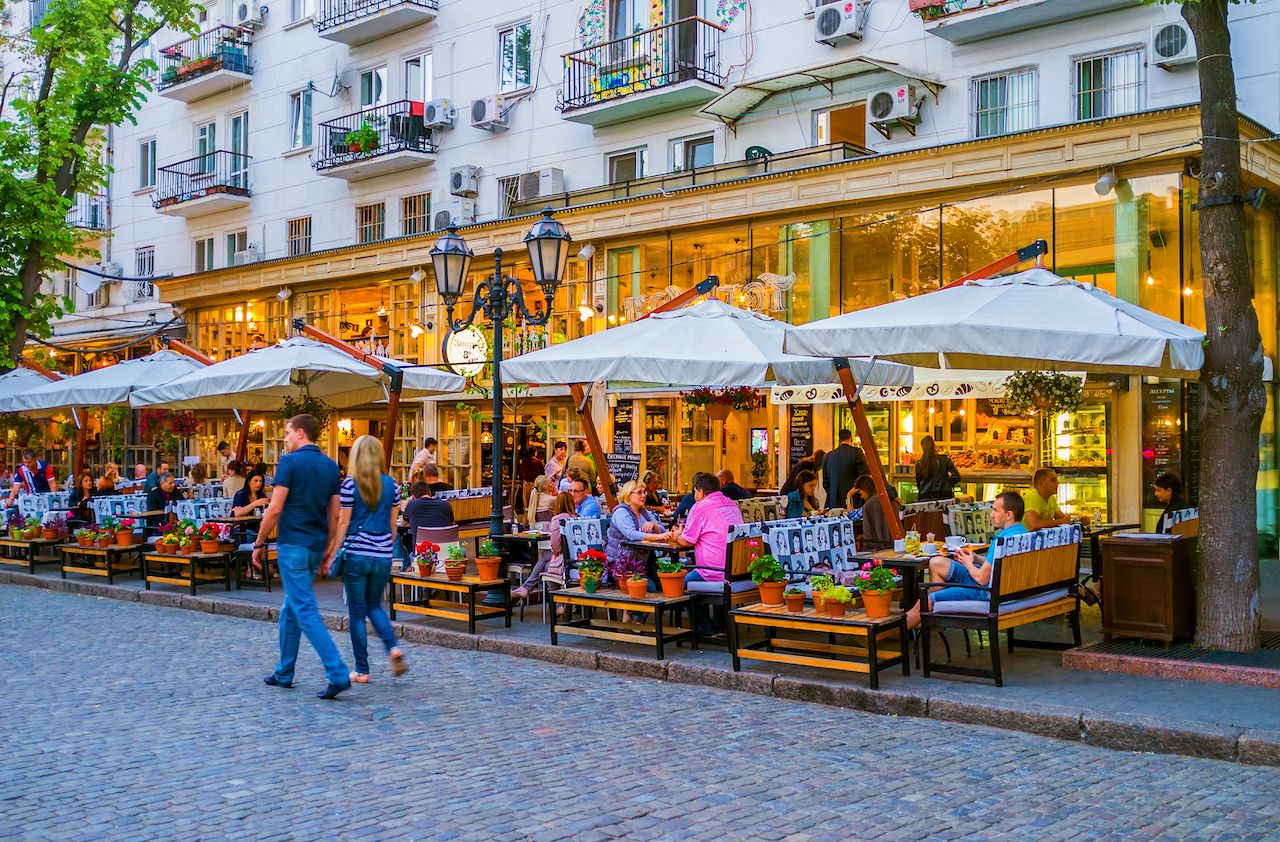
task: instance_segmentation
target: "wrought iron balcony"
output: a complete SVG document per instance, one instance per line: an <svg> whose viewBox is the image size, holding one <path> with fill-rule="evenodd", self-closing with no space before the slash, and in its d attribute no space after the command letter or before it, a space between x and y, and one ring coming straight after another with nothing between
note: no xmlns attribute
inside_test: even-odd
<svg viewBox="0 0 1280 842"><path fill-rule="evenodd" d="M157 188L152 204L161 213L186 217L198 216L248 205L250 197L248 170L251 159L249 155L219 150L159 168Z"/></svg>
<svg viewBox="0 0 1280 842"><path fill-rule="evenodd" d="M926 32L959 44L966 44L993 37L1024 32L1029 29L1082 18L1100 13L1142 5L1140 0L1072 0L1066 3L1055 0L910 0L909 8L923 19Z"/></svg>
<svg viewBox="0 0 1280 842"><path fill-rule="evenodd" d="M130 279L122 282L121 286L126 304L157 300L156 287L152 281L139 279Z"/></svg>
<svg viewBox="0 0 1280 842"><path fill-rule="evenodd" d="M431 164L436 160L437 147L432 132L424 126L423 115L424 104L416 101L403 100L353 113L320 124L320 144L313 166L318 174L352 180L360 180Z"/></svg>
<svg viewBox="0 0 1280 842"><path fill-rule="evenodd" d="M67 223L73 227L93 231L104 231L108 230L107 215L107 200L105 195L97 194L77 193L74 202L67 215Z"/></svg>
<svg viewBox="0 0 1280 842"><path fill-rule="evenodd" d="M349 45L361 44L415 26L434 21L438 14L439 0L321 0L312 24L320 37Z"/></svg>
<svg viewBox="0 0 1280 842"><path fill-rule="evenodd" d="M162 49L159 56L160 78L158 89L160 95L188 103L226 90L252 79L251 30L224 25L216 27L193 38Z"/></svg>
<svg viewBox="0 0 1280 842"><path fill-rule="evenodd" d="M720 59L722 27L699 18L688 18L677 22L656 27L564 55L565 76L558 106L566 119L594 126L609 125L682 108L705 104L722 92L725 80Z"/></svg>

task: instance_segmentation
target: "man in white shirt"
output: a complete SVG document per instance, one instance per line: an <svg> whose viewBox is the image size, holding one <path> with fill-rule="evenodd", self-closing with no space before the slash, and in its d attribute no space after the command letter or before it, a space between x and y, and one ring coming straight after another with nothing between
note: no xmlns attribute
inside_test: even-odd
<svg viewBox="0 0 1280 842"><path fill-rule="evenodd" d="M417 452L410 467L410 476L413 476L417 471L421 470L428 464L437 464L437 458L438 442L436 438L432 437L425 438L424 447Z"/></svg>

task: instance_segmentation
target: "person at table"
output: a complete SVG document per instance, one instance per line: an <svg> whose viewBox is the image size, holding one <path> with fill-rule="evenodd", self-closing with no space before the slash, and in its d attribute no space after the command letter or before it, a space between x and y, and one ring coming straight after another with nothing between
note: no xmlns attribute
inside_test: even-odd
<svg viewBox="0 0 1280 842"><path fill-rule="evenodd" d="M825 490L825 498L829 507L837 507L847 498L849 491L853 488L857 478L870 472L862 449L852 444L852 432L846 428L838 431L838 444L834 450L826 454L822 467L822 483Z"/></svg>
<svg viewBox="0 0 1280 842"><path fill-rule="evenodd" d="M197 464L190 467L187 476L187 482L188 486L193 486L205 484L208 480L208 475L205 467L201 464Z"/></svg>
<svg viewBox="0 0 1280 842"><path fill-rule="evenodd" d="M407 528L404 538L406 557L412 557L412 546L417 540L418 529L423 527L442 528L453 526L456 522L452 508L448 500L436 498L427 483L421 480L410 485L410 499L402 509L400 523Z"/></svg>
<svg viewBox="0 0 1280 842"><path fill-rule="evenodd" d="M720 493L730 500L736 501L750 498L754 496L750 491L735 482L735 477L732 471L728 469L721 469L715 476L720 485Z"/></svg>
<svg viewBox="0 0 1280 842"><path fill-rule="evenodd" d="M989 586L994 566L986 560L986 556L966 548L955 550L954 559L939 555L930 559L928 582L933 583L946 583L952 586L931 591L929 598L930 611L940 601L989 601L989 592L978 588ZM996 530L993 540L1029 532L1023 522L1025 510L1023 497L1014 492L1002 492L992 502L991 517L993 526ZM918 601L907 613L907 625L910 630L916 628L920 622L921 605Z"/></svg>
<svg viewBox="0 0 1280 842"><path fill-rule="evenodd" d="M162 475L170 473L170 466L167 460L162 459L157 464L155 470L148 474L145 479L143 487L143 492L148 493L158 485Z"/></svg>
<svg viewBox="0 0 1280 842"><path fill-rule="evenodd" d="M548 575L563 582L565 575L565 560L563 554L563 541L562 530L565 522L578 517L572 496L567 492L561 492L553 498L550 510L552 515L549 530L551 552L547 558L540 558L533 566L528 577L510 593L516 603L527 600L530 590L540 583L543 575ZM550 482L550 477L542 477ZM557 611L562 614L562 610Z"/></svg>
<svg viewBox="0 0 1280 842"><path fill-rule="evenodd" d="M783 495L787 495L798 487L798 477L801 472L807 471L812 473L816 477L823 467L826 455L825 451L818 449L810 456L799 460L792 468L779 493Z"/></svg>
<svg viewBox="0 0 1280 842"><path fill-rule="evenodd" d="M447 482L441 480L439 467L435 464L430 463L423 467L423 479L430 487L432 493L435 494L444 491L450 491L454 490L454 486Z"/></svg>
<svg viewBox="0 0 1280 842"><path fill-rule="evenodd" d="M97 486L90 472L86 470L78 474L68 499L70 511L67 530L71 531L80 526L95 523L95 515L90 503L91 498L98 495Z"/></svg>
<svg viewBox="0 0 1280 842"><path fill-rule="evenodd" d="M117 484L119 480L119 466L113 462L108 462L105 466L103 475L97 480L96 487L97 492L110 494L115 492Z"/></svg>
<svg viewBox="0 0 1280 842"><path fill-rule="evenodd" d="M259 473L263 475L267 486L271 486L273 483L273 476L268 472L266 462L259 461L254 463L248 473Z"/></svg>
<svg viewBox="0 0 1280 842"><path fill-rule="evenodd" d="M663 507L663 503L658 493L660 482L659 477L656 471L649 470L642 475L641 480L646 492L646 498L645 505L650 508L658 509Z"/></svg>
<svg viewBox="0 0 1280 842"><path fill-rule="evenodd" d="M241 460L233 460L228 463L226 475L222 481L224 497L233 499L238 492L243 489L246 479L246 466Z"/></svg>
<svg viewBox="0 0 1280 842"><path fill-rule="evenodd" d="M598 500L588 492L588 486L586 480L579 475L570 481L569 493L575 504L576 513L580 517L602 517L603 514ZM623 500L620 493L618 509L623 508ZM638 482L633 481L627 485L641 487Z"/></svg>
<svg viewBox="0 0 1280 842"><path fill-rule="evenodd" d="M932 436L924 436L921 440L922 456L915 466L916 483L918 491L918 498L920 502L955 499L954 487L961 482L961 475L948 455L938 453Z"/></svg>
<svg viewBox="0 0 1280 842"><path fill-rule="evenodd" d="M13 479L12 473L6 463L0 463L0 486L6 486L11 484Z"/></svg>
<svg viewBox="0 0 1280 842"><path fill-rule="evenodd" d="M744 523L738 504L723 493L717 476L701 473L694 480L693 493L696 499L684 526L673 530L673 543L694 548L694 569L686 575L686 583L704 582L720 583L724 581L729 527ZM713 618L704 607L696 619L699 635L711 636L723 629L723 617Z"/></svg>
<svg viewBox="0 0 1280 842"><path fill-rule="evenodd" d="M577 468L588 483L588 488L594 487L596 479L597 471L593 461L587 454L587 444L585 439L579 439L574 441L573 452L568 459L567 468Z"/></svg>
<svg viewBox="0 0 1280 842"><path fill-rule="evenodd" d="M246 479L244 487L236 493L232 501L232 514L236 517L259 516L270 502L270 496L266 490L266 484L264 475L257 473L252 473Z"/></svg>
<svg viewBox="0 0 1280 842"><path fill-rule="evenodd" d="M340 485L340 506L336 528L331 531L320 573L327 577L340 546L346 548L341 574L349 618L349 631L356 667L348 676L353 683L368 684L370 680L366 620L373 626L388 655L392 674L400 677L408 668L389 618L380 601L390 581L399 496L396 481L384 472L385 452L381 442L374 436L364 435L356 439L350 452L349 475Z"/></svg>
<svg viewBox="0 0 1280 842"><path fill-rule="evenodd" d="M795 518L814 515L821 512L820 506L816 497L818 485L818 477L813 471L805 470L798 473L795 478L796 486L793 490L786 494L787 504L785 518Z"/></svg>
<svg viewBox="0 0 1280 842"><path fill-rule="evenodd" d="M1057 496L1059 481L1055 471L1050 468L1040 468L1033 474L1033 487L1022 494L1025 510L1025 526L1028 532L1068 524L1071 520L1071 516L1063 513L1059 507ZM1086 517L1080 517L1081 522L1087 525L1090 520Z"/></svg>
<svg viewBox="0 0 1280 842"><path fill-rule="evenodd" d="M22 452L22 463L16 472L12 488L8 497L8 505L12 505L21 492L29 494L56 492L58 488L54 468L45 461L38 460L30 450Z"/></svg>
<svg viewBox="0 0 1280 842"><path fill-rule="evenodd" d="M557 495L554 492L554 482L548 477L539 473L533 480L526 506L526 524L531 529L535 528L537 512L541 510L549 510Z"/></svg>
<svg viewBox="0 0 1280 842"><path fill-rule="evenodd" d="M673 534L663 528L656 516L645 505L646 489L640 481L634 480L624 484L619 493L619 504L613 512L606 535L606 556L614 562L636 558L636 551L623 545L623 541L644 542L665 542L673 539ZM574 486L582 484L580 479Z"/></svg>
<svg viewBox="0 0 1280 842"><path fill-rule="evenodd" d="M582 479L585 483L585 478L579 469L575 468L567 468L556 486L557 493L571 491L571 485L575 480Z"/></svg>
<svg viewBox="0 0 1280 842"><path fill-rule="evenodd" d="M545 475L558 483L563 479L567 469L567 454L568 450L566 441L555 441L553 448L553 455L546 463L544 470Z"/></svg>
<svg viewBox="0 0 1280 842"><path fill-rule="evenodd" d="M174 476L166 472L160 476L159 483L147 492L146 501L146 510L153 512L161 513L147 517L148 525L157 526L163 523L168 517L163 511L171 504L183 499L182 493L177 489Z"/></svg>
<svg viewBox="0 0 1280 842"><path fill-rule="evenodd" d="M887 518L883 509L872 478L864 474L855 481L855 490L849 495L852 502L856 491L857 499L864 501L855 512L850 506L851 518L862 522L862 536L861 549L868 550L884 549L892 546L893 539L887 524ZM895 511L900 511L901 505L894 487L890 485L886 488Z"/></svg>
<svg viewBox="0 0 1280 842"><path fill-rule="evenodd" d="M1165 506L1157 522L1155 532L1169 535L1172 531L1173 524L1172 517L1174 511L1185 507L1182 498L1182 484L1177 476L1168 472L1159 475L1154 481L1154 493L1158 501Z"/></svg>

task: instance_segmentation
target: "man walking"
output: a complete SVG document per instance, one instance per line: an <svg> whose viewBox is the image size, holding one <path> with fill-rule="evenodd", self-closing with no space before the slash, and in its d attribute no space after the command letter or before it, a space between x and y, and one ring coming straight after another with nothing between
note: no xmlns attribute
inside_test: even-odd
<svg viewBox="0 0 1280 842"><path fill-rule="evenodd" d="M848 495L853 488L857 478L870 472L863 451L852 444L852 433L847 429L841 429L838 434L838 446L827 455L823 467L823 485L826 492L826 506L832 508L844 508Z"/></svg>
<svg viewBox="0 0 1280 842"><path fill-rule="evenodd" d="M23 452L21 464L14 475L12 488L8 497L8 505L12 505L21 491L28 494L54 492L59 491L53 467L46 462L37 459L30 450Z"/></svg>
<svg viewBox="0 0 1280 842"><path fill-rule="evenodd" d="M331 529L335 528L339 511L339 470L337 464L322 453L314 443L320 432L316 418L303 414L286 421L284 442L287 453L279 461L270 503L263 516L253 554L253 562L260 565L266 554L266 537L277 525L277 565L285 593L279 620L280 659L272 675L263 679L267 685L288 688L292 686L301 633L305 635L323 662L329 686L317 696L322 699L333 699L351 686L349 670L327 630L318 610L312 583L322 561Z"/></svg>

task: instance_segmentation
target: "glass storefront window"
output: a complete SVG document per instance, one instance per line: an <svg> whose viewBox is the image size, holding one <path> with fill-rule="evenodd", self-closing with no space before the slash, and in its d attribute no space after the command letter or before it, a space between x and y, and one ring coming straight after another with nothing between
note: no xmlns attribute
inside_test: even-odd
<svg viewBox="0 0 1280 842"><path fill-rule="evenodd" d="M840 312L849 312L926 292L939 286L940 213L936 208L917 212L909 210L853 216L842 219L841 251L842 261L840 303Z"/></svg>
<svg viewBox="0 0 1280 842"><path fill-rule="evenodd" d="M753 226L751 276L756 278L765 273L793 279L790 293L782 297L786 310L772 314L793 324L801 324L835 315L838 311L832 299L832 292L837 289L840 275L840 256L838 242L833 232L835 225L830 219L817 221Z"/></svg>
<svg viewBox="0 0 1280 842"><path fill-rule="evenodd" d="M949 282L995 261L1037 240L1046 240L1053 249L1053 194L1050 189L982 199L945 206L942 211L943 271L944 282Z"/></svg>
<svg viewBox="0 0 1280 842"><path fill-rule="evenodd" d="M1091 183L1054 189L1055 239L1053 257L1056 274L1092 284L1113 294L1117 291L1115 257L1116 233L1115 196L1099 196Z"/></svg>
<svg viewBox="0 0 1280 842"><path fill-rule="evenodd" d="M1129 256L1128 271L1137 284L1136 304L1146 309L1176 321L1181 319L1183 302L1182 281L1183 272L1179 242L1181 190L1178 177L1173 174L1129 180L1140 204L1134 221L1136 229L1128 240L1132 250ZM1127 285L1121 282L1122 291ZM1117 248L1124 249L1123 243Z"/></svg>

